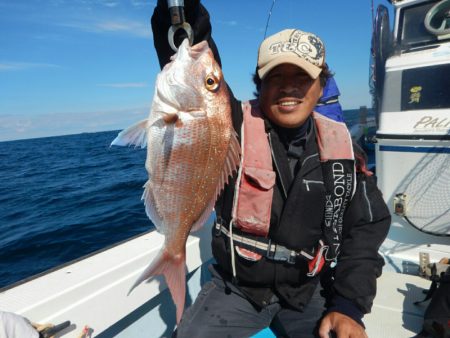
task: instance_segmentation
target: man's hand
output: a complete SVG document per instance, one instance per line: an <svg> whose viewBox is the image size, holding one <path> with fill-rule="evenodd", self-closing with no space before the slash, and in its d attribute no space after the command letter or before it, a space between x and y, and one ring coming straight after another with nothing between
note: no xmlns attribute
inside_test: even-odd
<svg viewBox="0 0 450 338"><path fill-rule="evenodd" d="M336 334L338 338L368 338L368 337L363 327L351 318L343 314L336 312L331 312L322 319L319 329L319 334L320 338L329 338L330 331L332 331Z"/></svg>

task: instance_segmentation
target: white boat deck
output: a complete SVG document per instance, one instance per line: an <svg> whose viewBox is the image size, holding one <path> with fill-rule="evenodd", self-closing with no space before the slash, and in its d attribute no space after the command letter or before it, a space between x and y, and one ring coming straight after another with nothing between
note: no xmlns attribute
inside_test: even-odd
<svg viewBox="0 0 450 338"><path fill-rule="evenodd" d="M384 271L382 276L377 281L377 286L378 292L372 308L372 312L364 317L364 322L366 326L366 331L369 338L411 338L421 331L423 319L423 313L429 301L419 305L414 305L413 302L423 300L425 296L422 291L429 288L431 282L420 277L388 271ZM251 338L272 338L276 336L267 328ZM320 299L315 299L316 304L311 304L316 311L320 313Z"/></svg>
<svg viewBox="0 0 450 338"><path fill-rule="evenodd" d="M86 324L92 329L93 337L169 337L175 325L175 308L166 289L165 283L158 278L138 287L127 297L127 293L135 278L156 254L163 243L163 237L156 232L151 232L107 250L0 293L0 310L10 311L24 316L35 322L50 322L56 324L69 320L73 323L61 337L77 337ZM393 338L410 337L419 332L422 324L421 316L426 305L418 306L413 305L414 301L423 300L422 290L428 289L430 282L420 277L386 271L378 281L378 291L372 313L365 318L368 335L372 338ZM188 304L194 299L199 290L200 285L207 277L200 265L211 258L210 245L210 228L206 227L195 236L191 236L188 241L188 269L190 273L188 279Z"/></svg>
<svg viewBox="0 0 450 338"><path fill-rule="evenodd" d="M393 272L385 271L377 282L377 294L371 313L365 317L364 321L366 325L367 333L370 338L374 337L395 338L412 337L421 331L423 320L423 313L428 302L421 305L414 305L413 302L423 300L425 296L422 291L429 288L431 282L421 277Z"/></svg>
<svg viewBox="0 0 450 338"><path fill-rule="evenodd" d="M78 337L85 325L92 329L93 337L107 331L104 337L113 337L142 316L142 311L152 313L155 319L149 319L147 330L154 330L155 336L162 336L158 332L166 327L164 319L173 330L175 308L166 289L165 282L160 282L163 278L156 278L147 283L143 283L127 296L128 291L140 273L158 253L164 242L164 237L155 231L153 231L109 249L9 289L0 292L0 310L16 313L25 317L33 322L58 324L70 319L72 324L61 337ZM210 244L204 241L199 246L199 237L190 236L187 243L187 261L188 273L195 270L211 257ZM189 290L199 291L193 284L200 285L200 273L188 280ZM204 228L198 234L209 239L210 228ZM160 303L167 303L167 309L158 310ZM147 333L141 331L142 337L150 337ZM139 337L137 334L128 337Z"/></svg>

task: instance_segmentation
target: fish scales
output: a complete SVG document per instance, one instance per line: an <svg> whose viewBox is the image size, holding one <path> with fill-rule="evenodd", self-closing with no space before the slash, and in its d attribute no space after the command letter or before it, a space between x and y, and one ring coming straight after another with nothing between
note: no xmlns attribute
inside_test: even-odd
<svg viewBox="0 0 450 338"><path fill-rule="evenodd" d="M132 287L130 292L143 281L159 274L164 275L177 308L177 323L181 319L185 298L185 245L190 232L197 229L203 225L212 211L218 194L240 162L240 147L232 125L229 95L221 70L215 61L213 55L205 41L191 47L185 39L176 54L157 77L155 94L149 118L121 132L112 144L117 145L127 145L148 146L145 166L150 177L144 186L143 198L147 214L157 228L165 237L165 243L159 254L144 271Z"/></svg>
<svg viewBox="0 0 450 338"><path fill-rule="evenodd" d="M218 178L222 170L223 164L220 160L224 155L226 149L220 149L219 139L224 139L213 135L218 132L214 123L210 124L205 119L187 123L181 128L175 127L174 129L179 131L179 136L174 138L174 143L170 152L161 152L161 158L156 158L154 164L148 164L154 168L150 189L154 190L156 195L160 196L156 201L156 207L160 215L166 224L166 236L177 231L181 235L180 227L185 229L185 234L189 233L191 227L204 211L210 200L214 198ZM185 235L184 233L180 239L180 247L184 246ZM184 141L191 138L198 141L190 144Z"/></svg>

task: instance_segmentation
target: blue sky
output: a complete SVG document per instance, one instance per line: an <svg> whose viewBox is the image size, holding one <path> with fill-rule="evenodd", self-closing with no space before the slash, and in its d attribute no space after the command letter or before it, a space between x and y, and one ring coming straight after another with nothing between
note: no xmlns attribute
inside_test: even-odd
<svg viewBox="0 0 450 338"><path fill-rule="evenodd" d="M121 129L147 116L152 100L154 83L159 66L153 47L150 18L157 0L0 0L0 141L87 132ZM268 30L269 35L286 28L296 28L316 33L325 42L327 62L335 73L336 80L341 91L341 102L345 110L371 104L368 85L371 26L371 0L315 0L276 0ZM243 99L251 98L254 89L251 79L255 66L258 47L263 38L269 10L273 0L203 0L211 15L214 37L221 54L224 74L236 97ZM389 6L386 0L374 0L375 7L380 3Z"/></svg>

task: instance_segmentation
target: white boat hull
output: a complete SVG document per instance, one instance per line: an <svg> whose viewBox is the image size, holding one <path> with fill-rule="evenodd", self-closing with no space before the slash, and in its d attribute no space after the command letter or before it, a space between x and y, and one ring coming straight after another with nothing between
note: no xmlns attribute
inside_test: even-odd
<svg viewBox="0 0 450 338"><path fill-rule="evenodd" d="M434 235L420 231L412 226L408 220L394 213L394 200L397 194L407 194L407 200L406 215L418 214L416 210L428 208L428 214L413 218L422 224L429 223L428 227L424 227L424 231L435 229L450 228L450 223L441 217L449 217L450 200L446 191L450 191L450 186L447 179L450 175L450 140L408 140L379 138L376 148L376 158L378 178L378 185L383 194L392 215L392 224L388 237L380 249L390 269L397 272L418 273L419 252L429 253L431 263L438 261L442 258L449 256L450 246L450 237ZM433 187L437 182L444 190ZM433 194L431 200L426 194ZM417 202L413 203L412 199Z"/></svg>

